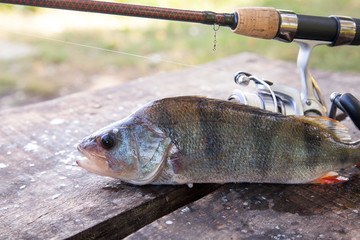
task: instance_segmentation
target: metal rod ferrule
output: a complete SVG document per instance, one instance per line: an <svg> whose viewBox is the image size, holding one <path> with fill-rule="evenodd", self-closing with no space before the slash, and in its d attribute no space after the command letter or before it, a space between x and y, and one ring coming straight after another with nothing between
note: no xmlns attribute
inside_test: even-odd
<svg viewBox="0 0 360 240"><path fill-rule="evenodd" d="M292 42L296 34L298 26L298 19L297 15L293 11L287 10L278 10L278 11L280 18L280 22L279 31L276 38L275 39L280 41L287 42Z"/></svg>
<svg viewBox="0 0 360 240"><path fill-rule="evenodd" d="M345 16L340 16L332 15L331 18L334 18L337 22L338 26L338 30L337 35L334 42L333 42L331 46L333 46L346 45L351 44L355 37L356 33L356 23L353 18Z"/></svg>

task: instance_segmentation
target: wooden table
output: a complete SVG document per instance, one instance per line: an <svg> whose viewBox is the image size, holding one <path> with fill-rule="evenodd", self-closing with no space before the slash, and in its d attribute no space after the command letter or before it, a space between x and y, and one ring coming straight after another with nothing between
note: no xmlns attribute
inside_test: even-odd
<svg viewBox="0 0 360 240"><path fill-rule="evenodd" d="M199 95L226 99L236 86L233 82L233 75L241 69L279 84L300 88L300 83L295 64L263 58L257 55L245 53L201 66L139 79L129 83L97 91L88 91L29 106L0 111L0 239L117 239L123 237L130 239L148 238L155 239L338 239L360 239L360 169L354 168L345 172L351 175L351 180L343 184L326 186L316 185L247 184L196 184L191 189L186 186L133 186L121 183L117 180L88 173L76 165L75 161L81 157L75 147L81 139L100 127L126 116L140 106L152 100L168 96L187 95ZM332 91L351 92L359 98L359 75L327 72L317 70L313 72L327 99ZM360 134L351 123L346 121L354 138L359 138Z"/></svg>

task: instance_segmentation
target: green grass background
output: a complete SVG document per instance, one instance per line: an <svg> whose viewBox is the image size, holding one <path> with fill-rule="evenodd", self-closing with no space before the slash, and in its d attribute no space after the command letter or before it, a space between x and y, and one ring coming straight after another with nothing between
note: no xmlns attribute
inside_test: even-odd
<svg viewBox="0 0 360 240"><path fill-rule="evenodd" d="M138 29L130 27L122 30L91 30L65 31L53 37L57 39L101 48L146 56L158 55L165 59L191 65L197 65L212 61L243 52L253 52L267 57L292 61L296 61L298 46L271 40L264 40L245 37L234 34L226 27L221 27L217 33L217 51L213 51L214 32L212 26L198 24L145 19L149 23L148 27ZM20 59L0 61L0 98L20 91L27 96L35 97L36 101L47 99L86 89L91 84L90 80L83 80L75 81L71 77L71 70L89 77L98 74L102 74L110 65L114 71L126 74L126 81L151 74L157 71L167 71L184 67L179 65L145 60L140 58L61 43L39 38L35 38L4 32L1 36L8 41L27 43L37 49L37 54ZM221 0L167 1L163 0L119 1L120 2L175 8L199 10L206 10L218 12L232 12L236 7L257 6L266 6L281 9L290 9L299 14L326 16L335 14L344 15L360 18L360 1L352 0L312 0L308 1L292 0ZM359 54L360 48L352 46L334 47L321 46L315 49L311 59L311 67L334 71L343 71L360 72L360 59ZM1 12L19 12L23 14L37 14L43 10L37 8L23 7L17 7L1 4L0 8ZM65 76L57 72L43 76L37 72L38 67L43 68L65 68L70 73ZM20 70L14 72L14 65ZM20 104L28 101L26 97Z"/></svg>

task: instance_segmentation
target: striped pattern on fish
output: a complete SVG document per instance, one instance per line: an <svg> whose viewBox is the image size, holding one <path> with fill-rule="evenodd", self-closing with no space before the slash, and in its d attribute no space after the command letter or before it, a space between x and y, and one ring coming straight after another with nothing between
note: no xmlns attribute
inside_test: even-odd
<svg viewBox="0 0 360 240"><path fill-rule="evenodd" d="M127 118L98 131L87 138L79 145L79 150L85 154L89 159L78 164L92 172L113 177L137 184L182 184L206 182L222 183L229 182L305 183L319 180L330 171L351 166L360 161L360 142L350 143L345 128L337 122L328 118L286 116L231 102L221 100L198 97L176 97L158 100L146 105ZM103 146L105 136L112 140L113 144L108 148Z"/></svg>

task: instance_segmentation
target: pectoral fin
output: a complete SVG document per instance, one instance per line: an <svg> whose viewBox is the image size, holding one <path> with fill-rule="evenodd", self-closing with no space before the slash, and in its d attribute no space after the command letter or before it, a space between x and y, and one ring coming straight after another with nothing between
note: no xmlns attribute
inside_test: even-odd
<svg viewBox="0 0 360 240"><path fill-rule="evenodd" d="M332 171L327 173L321 177L311 182L311 183L318 184L331 184L345 182L349 180L348 178L340 176L339 175L338 173Z"/></svg>

